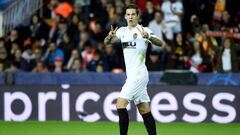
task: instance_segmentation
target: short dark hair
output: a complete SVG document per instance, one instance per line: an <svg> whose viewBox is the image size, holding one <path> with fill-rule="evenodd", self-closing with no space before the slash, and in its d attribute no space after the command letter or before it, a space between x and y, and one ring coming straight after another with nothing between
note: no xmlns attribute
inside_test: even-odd
<svg viewBox="0 0 240 135"><path fill-rule="evenodd" d="M127 9L135 9L138 15L139 13L139 9L137 5L135 4L130 4L126 6L125 11L125 13Z"/></svg>

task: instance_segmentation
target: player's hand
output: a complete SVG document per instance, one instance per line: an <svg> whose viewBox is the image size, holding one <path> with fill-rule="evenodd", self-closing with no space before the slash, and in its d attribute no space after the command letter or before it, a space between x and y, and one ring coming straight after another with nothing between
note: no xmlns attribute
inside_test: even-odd
<svg viewBox="0 0 240 135"><path fill-rule="evenodd" d="M117 32L118 27L115 28L115 30L111 24L111 30L110 30L108 35L112 37L115 37L116 35L116 30Z"/></svg>
<svg viewBox="0 0 240 135"><path fill-rule="evenodd" d="M141 24L141 29L143 30L141 30L138 28L137 28L139 32L140 32L143 38L149 39L149 34L145 31L144 30L143 26Z"/></svg>

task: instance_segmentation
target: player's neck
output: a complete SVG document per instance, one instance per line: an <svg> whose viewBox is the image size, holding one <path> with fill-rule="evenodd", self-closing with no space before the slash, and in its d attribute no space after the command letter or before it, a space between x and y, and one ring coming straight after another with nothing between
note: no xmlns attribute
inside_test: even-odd
<svg viewBox="0 0 240 135"><path fill-rule="evenodd" d="M130 30L136 27L138 24L133 24L135 25L128 25L128 29Z"/></svg>

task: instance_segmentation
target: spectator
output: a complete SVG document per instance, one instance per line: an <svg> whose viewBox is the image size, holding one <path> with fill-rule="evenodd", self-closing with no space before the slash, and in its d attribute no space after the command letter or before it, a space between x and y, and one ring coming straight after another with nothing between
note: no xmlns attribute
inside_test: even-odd
<svg viewBox="0 0 240 135"><path fill-rule="evenodd" d="M80 52L76 49L73 49L71 53L71 56L67 63L66 68L67 70L71 70L75 59L81 59L79 53Z"/></svg>
<svg viewBox="0 0 240 135"><path fill-rule="evenodd" d="M5 48L6 46L7 52L11 52L10 51L12 48L12 43L14 43L14 42L18 44L20 49L23 50L23 44L21 43L23 43L19 36L19 34L17 30L15 29L14 29L10 31L10 34L7 38Z"/></svg>
<svg viewBox="0 0 240 135"><path fill-rule="evenodd" d="M25 67L29 65L28 64L26 60L22 58L22 51L19 49L18 49L15 51L14 58L12 61L12 63L16 64L14 65L19 65L19 69L23 71L27 71L25 70L29 67Z"/></svg>
<svg viewBox="0 0 240 135"><path fill-rule="evenodd" d="M8 57L8 58L12 60L14 57L16 50L21 49L17 43L18 42L13 42L11 45L11 49L9 54Z"/></svg>
<svg viewBox="0 0 240 135"><path fill-rule="evenodd" d="M96 67L96 72L99 73L103 73L104 71L104 66L102 64L98 64Z"/></svg>
<svg viewBox="0 0 240 135"><path fill-rule="evenodd" d="M32 46L31 45L27 45L24 52L22 53L22 57L25 61L24 65L21 66L24 67L22 70L27 71L32 71L32 69L33 69L35 65L34 66L35 62L35 54L33 53Z"/></svg>
<svg viewBox="0 0 240 135"><path fill-rule="evenodd" d="M99 1L92 1L92 7L94 10L93 9L93 14L90 14L90 18L92 18L89 20L95 21L97 20L100 21L101 25L105 27L104 25L106 25L108 21L109 18L107 10L107 1L103 0ZM92 21L88 22L90 23Z"/></svg>
<svg viewBox="0 0 240 135"><path fill-rule="evenodd" d="M161 7L161 9L164 14L164 19L163 19L165 27L165 35L168 40L173 40L174 33L175 34L176 34L182 31L181 22L181 21L183 14L183 5L181 1L173 0L166 0L168 1L164 1Z"/></svg>
<svg viewBox="0 0 240 135"><path fill-rule="evenodd" d="M107 2L106 4L106 8L108 15L108 19L111 20L114 16L116 14L115 10L116 12L115 7L115 6L113 2Z"/></svg>
<svg viewBox="0 0 240 135"><path fill-rule="evenodd" d="M48 71L47 67L45 66L43 62L39 61L40 62L37 62L35 67L33 68L32 72L45 73L49 72Z"/></svg>
<svg viewBox="0 0 240 135"><path fill-rule="evenodd" d="M220 72L238 72L239 70L239 61L237 59L237 51L240 50L240 46L238 45L233 44L231 40L229 38L225 38L223 42L223 46L220 48L219 53L218 61L217 66L217 71Z"/></svg>
<svg viewBox="0 0 240 135"><path fill-rule="evenodd" d="M156 12L155 10L154 16L154 20L150 21L149 25L148 26L153 32L154 34L158 36L161 40L161 41L165 41L163 39L162 31L163 33L163 25L162 21L163 17L163 13L161 11L157 10ZM153 45L150 47L152 47L151 51L155 51L160 52L162 49L161 48L156 46L157 45Z"/></svg>
<svg viewBox="0 0 240 135"><path fill-rule="evenodd" d="M34 51L35 59L35 64L38 62L42 62L42 49L41 48L37 48L32 51Z"/></svg>
<svg viewBox="0 0 240 135"><path fill-rule="evenodd" d="M193 49L189 57L190 57L189 60L188 59L185 59L189 61L187 61L187 63L190 67L190 71L194 73L198 73L203 72L206 67L206 65L204 63L204 52L202 47L198 41L195 41L193 45Z"/></svg>
<svg viewBox="0 0 240 135"><path fill-rule="evenodd" d="M29 27L30 31L30 38L36 40L34 39L42 38L46 40L47 39L48 39L47 33L49 32L49 28L45 22L40 18L39 17L38 15L33 15L31 19L31 23Z"/></svg>
<svg viewBox="0 0 240 135"><path fill-rule="evenodd" d="M52 39L57 37L53 37L56 36L57 31L59 26L58 26L60 22L63 18L61 15L57 14L54 18L49 21L48 22L48 23L50 27L49 34L48 33L49 38L48 36L49 41L50 41L54 40Z"/></svg>
<svg viewBox="0 0 240 135"><path fill-rule="evenodd" d="M37 48L33 50L33 52L35 56L35 58L31 60L31 64L32 66L31 67L33 68L31 68L33 72L34 68L38 65L36 64L40 62L40 63L44 62L42 60L42 49L41 48Z"/></svg>
<svg viewBox="0 0 240 135"><path fill-rule="evenodd" d="M54 68L53 66L52 72L59 73L68 71L64 69L63 66L63 60L61 56L56 56L54 62Z"/></svg>
<svg viewBox="0 0 240 135"><path fill-rule="evenodd" d="M190 48L187 43L186 44L183 40L182 34L180 33L179 32L176 36L175 42L173 43L175 43L173 49L174 52L172 57L174 62L175 62L175 68L173 69L185 69L187 68L185 62L186 59L188 59L187 53L190 49Z"/></svg>
<svg viewBox="0 0 240 135"><path fill-rule="evenodd" d="M4 39L5 38L0 38L0 51L2 49L7 51L5 45L6 45ZM9 53L9 52L8 51L8 53Z"/></svg>
<svg viewBox="0 0 240 135"><path fill-rule="evenodd" d="M77 33L78 29L78 24L80 20L79 19L78 15L76 14L72 14L72 15L69 22L67 23L69 24L68 28L69 30L68 31L70 36L72 37Z"/></svg>
<svg viewBox="0 0 240 135"><path fill-rule="evenodd" d="M105 46L103 42L97 42L96 45L95 49L96 47L96 49L101 51L102 53L104 50L104 48Z"/></svg>
<svg viewBox="0 0 240 135"><path fill-rule="evenodd" d="M0 48L0 63L2 63L3 71L9 67L11 63L7 58L8 54L7 56L7 50L4 48Z"/></svg>
<svg viewBox="0 0 240 135"><path fill-rule="evenodd" d="M4 65L0 60L0 72L4 72Z"/></svg>
<svg viewBox="0 0 240 135"><path fill-rule="evenodd" d="M161 10L161 6L164 0L152 0L153 2L154 8L157 10Z"/></svg>
<svg viewBox="0 0 240 135"><path fill-rule="evenodd" d="M92 45L94 45L95 43L95 42L91 37L88 31L83 31L80 36L80 42L78 44L77 48L80 52L81 51L84 49L84 45L87 44L91 44L91 46L93 47L95 46L93 46Z"/></svg>
<svg viewBox="0 0 240 135"><path fill-rule="evenodd" d="M191 35L195 35L195 33L199 33L201 30L201 26L199 18L195 15L195 14L191 16L190 23L190 31L189 31Z"/></svg>
<svg viewBox="0 0 240 135"><path fill-rule="evenodd" d="M3 48L5 48L5 42L4 38L0 38L0 49Z"/></svg>
<svg viewBox="0 0 240 135"><path fill-rule="evenodd" d="M119 27L121 26L125 26L126 24L126 22L124 16L124 10L123 12L124 7L123 3L121 1L117 1L116 5L115 9L116 7L116 13L114 15L113 20L115 18ZM111 27L106 27L108 29Z"/></svg>
<svg viewBox="0 0 240 135"><path fill-rule="evenodd" d="M87 16L89 15L90 11L91 0L74 0L74 7L80 7L81 8L84 15Z"/></svg>
<svg viewBox="0 0 240 135"><path fill-rule="evenodd" d="M53 34L53 36L51 40L54 42L56 42L56 45L59 46L59 44L63 41L63 37L66 32L67 32L68 28L66 20L62 19L61 19L57 28Z"/></svg>
<svg viewBox="0 0 240 135"><path fill-rule="evenodd" d="M81 60L79 59L74 59L73 64L70 70L69 69L70 72L79 73L84 71L82 65Z"/></svg>
<svg viewBox="0 0 240 135"><path fill-rule="evenodd" d="M106 30L102 26L100 22L96 21L94 24L93 29L91 31L92 33L91 34L93 38L96 42L103 42L103 41L105 37L106 34L107 36L107 34Z"/></svg>
<svg viewBox="0 0 240 135"><path fill-rule="evenodd" d="M68 33L64 33L63 37L63 41L60 43L59 47L64 53L64 66L66 64L69 59L71 55L72 50L75 48L74 44L71 39L69 34Z"/></svg>
<svg viewBox="0 0 240 135"><path fill-rule="evenodd" d="M49 46L46 51L44 55L43 56L42 61L44 61L49 67L53 67L54 66L54 62L56 57L59 56L63 59L64 59L64 53L61 49L57 48L55 42L51 42L49 45Z"/></svg>
<svg viewBox="0 0 240 135"><path fill-rule="evenodd" d="M103 58L101 52L102 51L96 50L94 54L93 59L89 61L87 66L88 70L88 71L92 71L96 72L99 65L102 65L103 67L103 69L101 69L105 72L109 70L108 67L108 65L105 59L104 60L104 56Z"/></svg>
<svg viewBox="0 0 240 135"><path fill-rule="evenodd" d="M87 67L88 63L94 59L95 50L91 43L89 41L84 44L84 49L81 53L81 56L83 60L83 69L86 70L87 70Z"/></svg>
<svg viewBox="0 0 240 135"><path fill-rule="evenodd" d="M103 57L105 57L109 66L109 70L112 71L120 70L123 71L122 66L123 68L119 55L117 55L115 48L114 49L112 45L108 45L106 46L105 47L105 54L104 52L105 56Z"/></svg>
<svg viewBox="0 0 240 135"><path fill-rule="evenodd" d="M146 4L146 12L145 10L142 14L142 18L141 16L142 20L142 25L144 26L148 26L150 21L152 21L154 18L155 11L152 1L147 1Z"/></svg>
<svg viewBox="0 0 240 135"><path fill-rule="evenodd" d="M20 71L20 67L19 63L12 61L9 68L6 69L5 72L9 72L13 73L18 72Z"/></svg>
<svg viewBox="0 0 240 135"><path fill-rule="evenodd" d="M77 30L75 34L74 35L74 43L77 44L80 42L81 34L88 31L87 29L88 27L87 28L87 23L84 21L83 20L79 20Z"/></svg>
<svg viewBox="0 0 240 135"><path fill-rule="evenodd" d="M146 63L146 65L149 71L162 71L163 69L163 64L160 59L159 56L160 54L157 52L151 52L150 55L149 59L150 58Z"/></svg>
<svg viewBox="0 0 240 135"><path fill-rule="evenodd" d="M121 19L122 15L114 14L112 18L110 19L109 20L107 24L106 23L106 28L104 29L109 29L112 27L110 26L116 27L120 26L124 26L126 22L125 21L122 17Z"/></svg>
<svg viewBox="0 0 240 135"><path fill-rule="evenodd" d="M24 52L23 50L22 58L23 58L28 61L32 61L30 60L35 59L35 54L33 53L32 44L31 46L30 44L26 46Z"/></svg>
<svg viewBox="0 0 240 135"><path fill-rule="evenodd" d="M50 2L47 9L46 13L49 13L45 16L50 16L50 18L55 18L56 17L56 13L54 11L55 8L59 6L60 2L57 0L50 0Z"/></svg>
<svg viewBox="0 0 240 135"><path fill-rule="evenodd" d="M73 11L69 16L68 18L72 18L73 15L77 15L79 19L80 20L84 20L88 22L89 20L89 13L84 12L81 6L75 5L73 7Z"/></svg>
<svg viewBox="0 0 240 135"><path fill-rule="evenodd" d="M233 18L226 9L224 12L223 10L222 16L222 20L221 18L220 24L221 28L220 29L221 31L225 31L229 32L229 29L233 28L233 27L237 25L235 23L237 22L234 22Z"/></svg>

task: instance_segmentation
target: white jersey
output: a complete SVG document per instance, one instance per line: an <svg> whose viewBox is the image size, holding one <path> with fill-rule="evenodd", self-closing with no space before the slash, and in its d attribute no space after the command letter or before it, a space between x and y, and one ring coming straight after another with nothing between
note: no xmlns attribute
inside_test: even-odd
<svg viewBox="0 0 240 135"><path fill-rule="evenodd" d="M147 84L149 79L148 77L148 73L147 69L145 65L146 53L149 42L147 39L143 38L140 31L142 31L142 27L138 24L136 27L130 30L128 27L122 27L117 30L116 35L121 41L123 49L125 63L126 69L127 79L121 90L120 97L126 99L130 102L133 101L136 105L145 102L150 102L150 99L147 92ZM149 35L154 36L152 31L148 28L144 28L144 32L145 30Z"/></svg>
<svg viewBox="0 0 240 135"><path fill-rule="evenodd" d="M147 39L142 38L142 36L139 30L143 31L142 30L142 26L138 25L136 27L130 30L128 27L122 27L117 30L116 35L121 41L123 49L125 63L127 76L129 80L129 78L144 77L148 77L148 73L147 69L145 65L146 54L147 46L149 42ZM152 37L153 33L149 28L144 28L144 32L145 31L150 35L151 35Z"/></svg>

